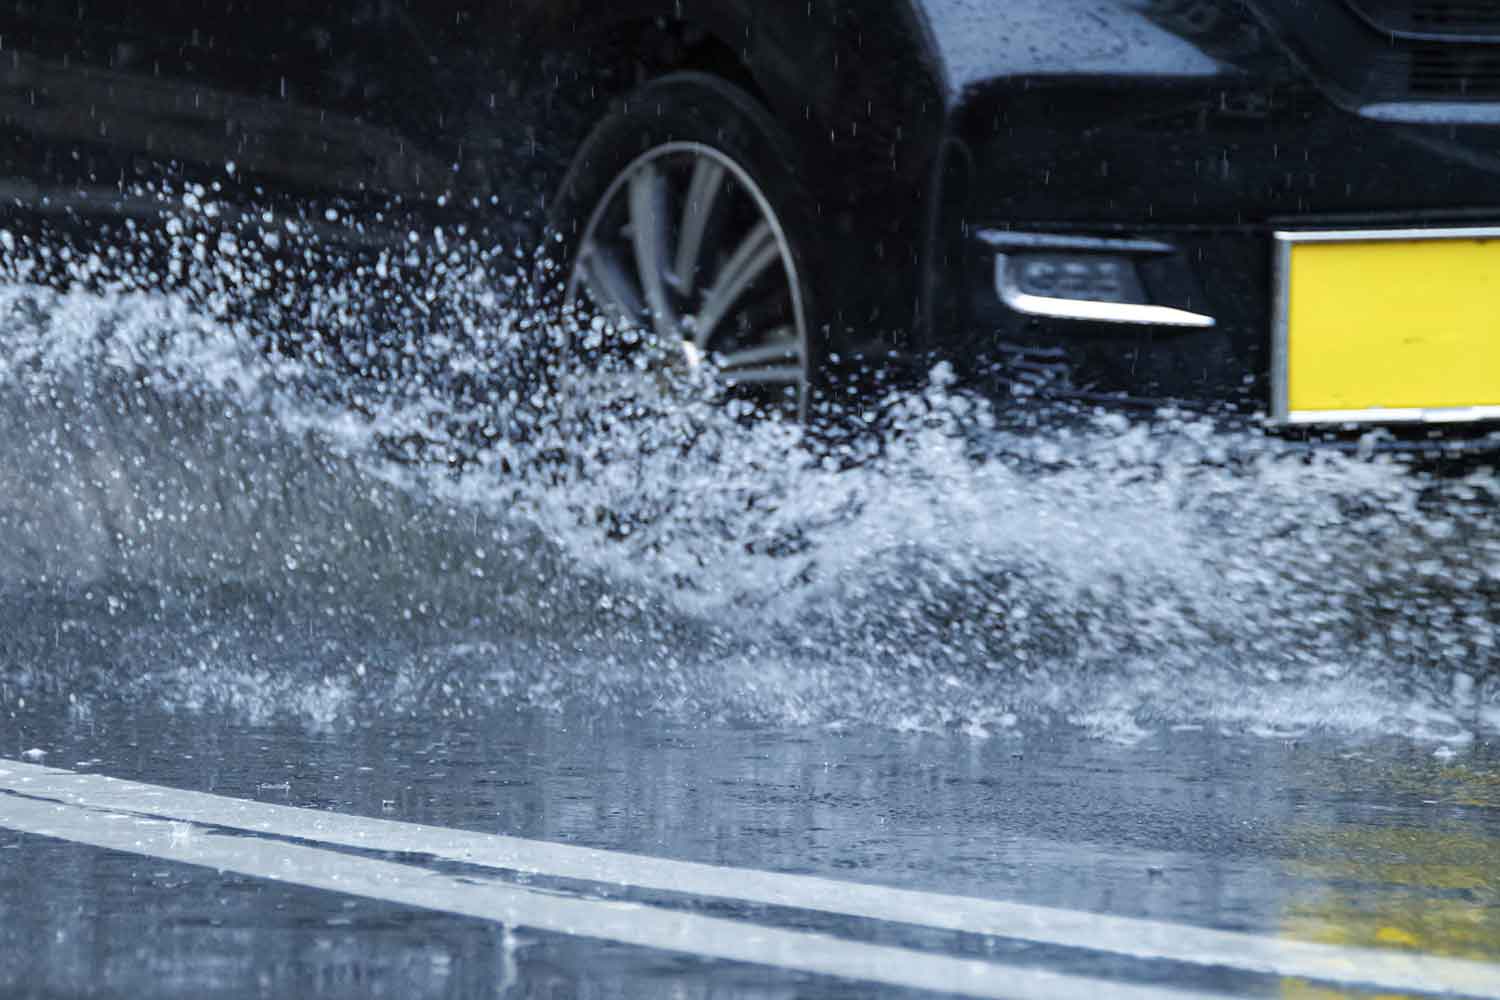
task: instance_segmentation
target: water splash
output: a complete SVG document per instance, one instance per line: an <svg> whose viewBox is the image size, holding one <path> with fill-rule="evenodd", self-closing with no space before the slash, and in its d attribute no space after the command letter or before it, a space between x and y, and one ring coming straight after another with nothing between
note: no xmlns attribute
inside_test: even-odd
<svg viewBox="0 0 1500 1000"><path fill-rule="evenodd" d="M813 435L794 425L749 421L695 379L641 378L629 359L558 366L539 379L516 376L532 359L601 337L599 328L545 320L524 282L497 285L483 269L439 253L446 269L393 281L377 266L323 282L274 320L295 348L261 336L231 295L247 279L243 257L204 296L136 286L57 292L17 279L0 293L0 616L0 700L144 698L183 710L225 706L257 719L286 713L328 725L390 710L484 714L519 705L664 712L695 718L994 732L1062 722L1125 740L1171 725L1205 724L1281 737L1316 729L1355 733L1404 732L1458 742L1495 723L1500 687L1494 668L1500 583L1493 472L1437 483L1387 460L1298 452L1273 439L1168 413L1149 423L1087 413L1023 434L936 369L926 388L871 400L872 429Z"/></svg>

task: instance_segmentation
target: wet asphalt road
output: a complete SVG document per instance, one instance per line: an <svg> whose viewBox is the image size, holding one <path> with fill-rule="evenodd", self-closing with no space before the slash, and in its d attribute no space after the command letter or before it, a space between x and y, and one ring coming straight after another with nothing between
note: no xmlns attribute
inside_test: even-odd
<svg viewBox="0 0 1500 1000"><path fill-rule="evenodd" d="M1482 742L1452 751L1390 737L1374 742L1286 741L1179 729L1126 747L1054 729L995 739L848 731L697 727L651 720L504 713L458 723L425 717L328 732L174 714L49 713L21 708L4 719L1 755L15 764L27 749L47 766L241 799L743 869L779 872L1238 931L1269 938L1500 962L1500 747ZM646 947L519 926L70 842L7 827L19 797L0 794L0 997L850 997L931 994L781 965L708 959L687 939ZM859 942L1056 971L1116 983L1251 995L1325 996L1356 992L1352 987L1091 949L1087 933L1073 947L779 906L509 873L498 877L557 897L632 901L675 914L696 914ZM478 882L475 872L411 850L352 852ZM99 811L82 823L120 822ZM230 848L257 839L238 831Z"/></svg>

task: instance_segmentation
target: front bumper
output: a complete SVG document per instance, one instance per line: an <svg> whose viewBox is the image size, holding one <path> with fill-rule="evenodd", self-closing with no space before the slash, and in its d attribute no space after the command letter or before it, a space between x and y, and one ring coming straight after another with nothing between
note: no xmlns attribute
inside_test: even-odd
<svg viewBox="0 0 1500 1000"><path fill-rule="evenodd" d="M1500 126L1393 122L1340 106L1308 84L1287 85L1255 116L1202 110L1244 106L1199 82L1143 84L1138 88L1078 80L976 92L954 118L955 137L935 228L935 300L955 305L929 322L929 345L973 372L1060 398L1138 408L1185 406L1275 425L1288 436L1356 437L1377 426L1401 441L1488 441L1500 424L1500 408L1484 405L1389 408L1383 412L1298 416L1288 404L1284 338L1277 335L1285 303L1277 300L1287 246L1308 232L1475 230L1500 232ZM1124 322L1102 310L1030 309L997 279L997 265L1027 238L1083 246L1092 241L1114 245L1132 262L1149 304L1165 322L1143 323L1140 309ZM1201 111L1190 127L1183 108Z"/></svg>

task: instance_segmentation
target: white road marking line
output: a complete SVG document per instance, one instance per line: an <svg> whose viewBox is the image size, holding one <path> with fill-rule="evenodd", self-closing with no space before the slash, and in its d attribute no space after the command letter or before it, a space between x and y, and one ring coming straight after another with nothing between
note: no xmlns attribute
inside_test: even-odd
<svg viewBox="0 0 1500 1000"><path fill-rule="evenodd" d="M150 819L0 793L0 826L61 840L298 885L544 931L893 986L1003 1000L1087 996L1094 1000L1223 1000L1217 997L1004 965L694 914L634 903L575 898L499 882L483 883L422 868L274 840L226 835L178 821Z"/></svg>
<svg viewBox="0 0 1500 1000"><path fill-rule="evenodd" d="M1500 965L1412 953L1319 944L1149 920L689 862L262 803L138 783L0 759L0 788L98 808L130 811L353 848L421 854L481 867L791 908L1152 959L1361 986L1392 991L1445 993L1500 1000Z"/></svg>

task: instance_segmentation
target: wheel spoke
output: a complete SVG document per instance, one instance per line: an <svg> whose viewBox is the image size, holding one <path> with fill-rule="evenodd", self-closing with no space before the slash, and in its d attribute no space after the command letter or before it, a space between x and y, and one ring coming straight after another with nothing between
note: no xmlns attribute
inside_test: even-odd
<svg viewBox="0 0 1500 1000"><path fill-rule="evenodd" d="M595 241L584 245L579 257L579 275L595 305L600 309L617 313L621 319L637 322L643 310L640 297L626 270L614 253Z"/></svg>
<svg viewBox="0 0 1500 1000"><path fill-rule="evenodd" d="M647 358L648 366L672 366L673 347L679 347L687 368L707 367L717 373L721 385L765 402L778 400L771 410L785 416L805 416L808 376L807 338L797 286L797 270L774 211L750 175L722 153L697 143L673 142L642 155L615 176L592 215L579 244L566 296L586 296L601 315L649 328L668 353Z"/></svg>
<svg viewBox="0 0 1500 1000"><path fill-rule="evenodd" d="M674 271L682 295L690 296L695 288L705 234L727 172L722 165L706 157L700 157L696 160L682 213Z"/></svg>
<svg viewBox="0 0 1500 1000"><path fill-rule="evenodd" d="M697 317L695 329L695 340L700 349L706 349L719 324L753 282L761 276L779 257L778 243L768 222L762 218L747 235L728 260L705 296L704 304Z"/></svg>
<svg viewBox="0 0 1500 1000"><path fill-rule="evenodd" d="M666 282L669 260L667 224L668 218L666 178L653 164L647 163L631 177L629 189L629 210L634 251L640 288L644 291L654 330L663 345L677 338L678 320L669 295Z"/></svg>
<svg viewBox="0 0 1500 1000"><path fill-rule="evenodd" d="M771 333L764 345L714 356L718 369L728 377L733 377L736 372L770 362L801 361L801 349L791 328L782 328Z"/></svg>

